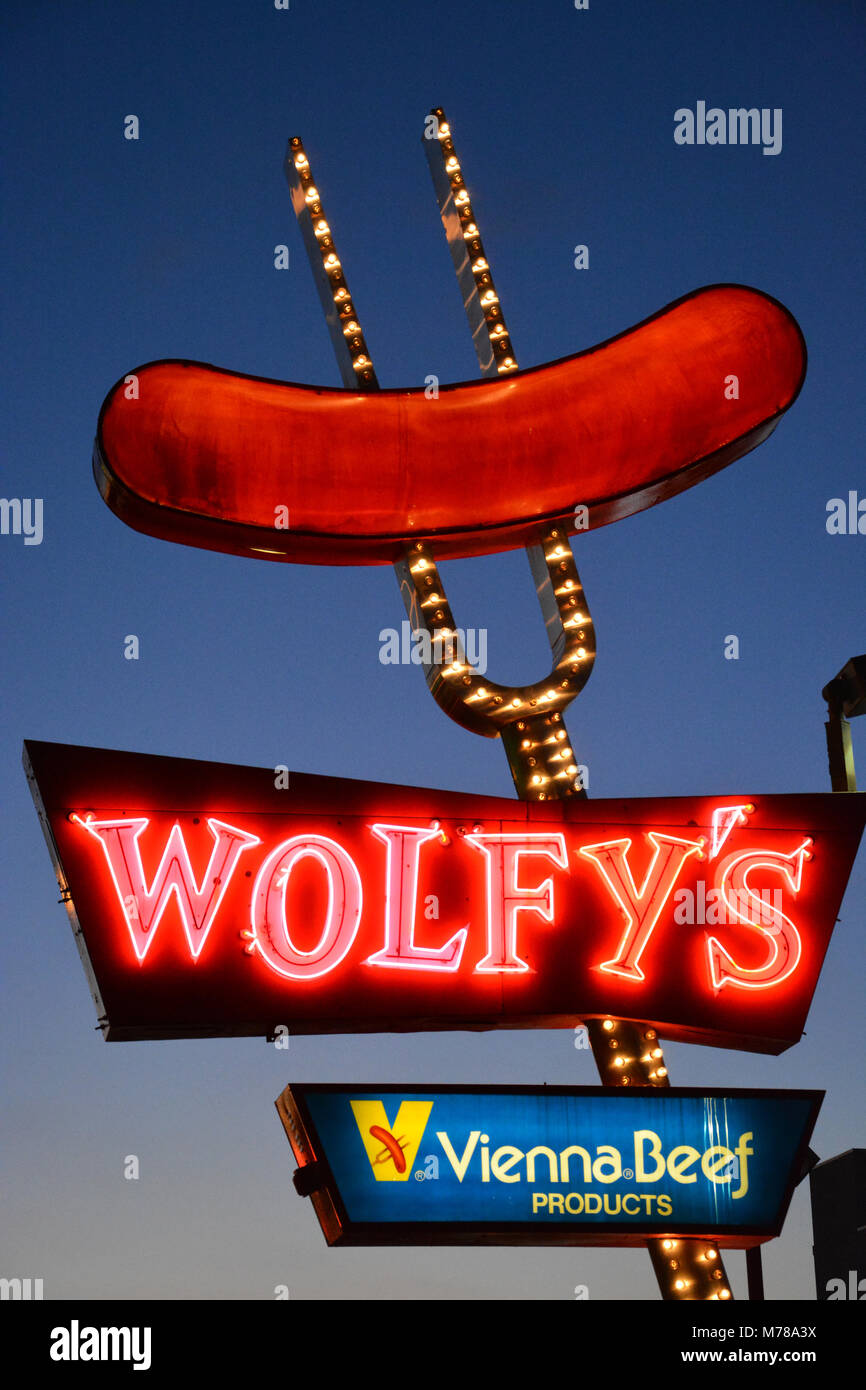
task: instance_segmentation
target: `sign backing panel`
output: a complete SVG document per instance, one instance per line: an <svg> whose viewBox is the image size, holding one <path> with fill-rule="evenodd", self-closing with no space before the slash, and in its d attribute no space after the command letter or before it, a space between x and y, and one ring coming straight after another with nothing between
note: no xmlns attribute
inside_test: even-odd
<svg viewBox="0 0 866 1390"><path fill-rule="evenodd" d="M777 1053L799 1040L866 817L866 795L734 796L529 802L294 773L282 780L269 770L31 741L24 749L28 777L106 1038L128 1039L344 1032L575 1026L582 1018L603 1016L644 1021L669 1038Z"/></svg>
<svg viewBox="0 0 866 1390"><path fill-rule="evenodd" d="M824 1092L637 1088L632 1091L582 1087L360 1086L289 1085L276 1103L299 1167L295 1186L311 1197L329 1244L437 1244L638 1245L652 1238L704 1238L714 1246L745 1248L780 1234Z"/></svg>

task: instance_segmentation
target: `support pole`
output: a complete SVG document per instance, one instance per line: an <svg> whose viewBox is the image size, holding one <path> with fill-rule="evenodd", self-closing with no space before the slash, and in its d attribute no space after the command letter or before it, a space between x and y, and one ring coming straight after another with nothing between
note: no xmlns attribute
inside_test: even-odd
<svg viewBox="0 0 866 1390"><path fill-rule="evenodd" d="M437 200L482 375L492 377L511 374L518 365L451 131L442 107L434 107L427 118L423 139ZM609 1018L583 1020L603 1085L668 1087L669 1083L662 1050L655 1029L648 1024ZM710 1242L667 1238L647 1243L662 1295L665 1300L730 1299L732 1294L718 1250ZM502 739L519 798L532 800L535 788L523 761L529 748L544 746L547 729L538 729L537 716L502 728ZM556 584L547 579L548 552L543 544L526 548L555 661L568 639L568 625L556 607ZM583 785L576 789L554 779L543 785L547 800L587 793ZM574 562L566 532L556 546ZM580 612L588 614L586 599L580 586ZM575 564L573 581L581 585Z"/></svg>
<svg viewBox="0 0 866 1390"><path fill-rule="evenodd" d="M746 1250L746 1260L748 1287L748 1296L750 1301L765 1301L762 1264L762 1248L759 1244Z"/></svg>

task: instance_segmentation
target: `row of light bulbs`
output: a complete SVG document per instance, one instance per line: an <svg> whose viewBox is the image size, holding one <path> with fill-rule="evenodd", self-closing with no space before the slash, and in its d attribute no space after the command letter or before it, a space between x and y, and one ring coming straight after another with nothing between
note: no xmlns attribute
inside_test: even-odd
<svg viewBox="0 0 866 1390"><path fill-rule="evenodd" d="M445 173L449 180L454 203L462 225L462 233L472 274L487 326L487 332L498 373L502 375L518 370L518 365L513 355L510 339L503 317L478 227L473 214L470 196L466 188L463 173L455 150L450 128L440 107L431 112L438 120L438 138L443 159Z"/></svg>
<svg viewBox="0 0 866 1390"><path fill-rule="evenodd" d="M337 255L330 226L324 214L319 192L313 181L312 171L300 138L294 137L291 141L291 157L311 220L313 231L331 291L335 308L342 325L342 331L360 387L372 388L377 385L374 369L343 273L341 261Z"/></svg>
<svg viewBox="0 0 866 1390"><path fill-rule="evenodd" d="M719 1251L710 1244L695 1254L690 1248L682 1252L680 1241L665 1238L660 1244L667 1257L667 1264L673 1275L672 1288L680 1298L687 1298L689 1289L694 1287L699 1278L702 1283L707 1275L720 1286L712 1293L707 1296L709 1300L728 1300L733 1296L725 1280L724 1270L719 1262ZM695 1278L689 1278L689 1255L702 1267L694 1270Z"/></svg>

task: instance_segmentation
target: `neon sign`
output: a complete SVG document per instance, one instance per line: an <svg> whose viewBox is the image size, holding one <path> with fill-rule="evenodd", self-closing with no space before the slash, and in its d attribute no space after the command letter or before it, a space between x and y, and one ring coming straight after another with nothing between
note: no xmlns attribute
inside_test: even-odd
<svg viewBox="0 0 866 1390"><path fill-rule="evenodd" d="M717 1247L748 1247L779 1233L824 1093L808 1091L699 1091L695 1089L614 1091L574 1087L379 1086L289 1085L276 1104L297 1161L296 1188L311 1198L329 1244L507 1244L635 1245L648 1238L704 1238L698 1258L711 1266L707 1275L721 1287L724 1277Z"/></svg>
<svg viewBox="0 0 866 1390"><path fill-rule="evenodd" d="M599 1014L651 1021L664 1036L779 1052L799 1038L866 816L866 796L756 796L734 805L726 798L530 803L291 774L289 790L276 789L271 771L33 743L26 746L29 775L109 1038L270 1034L281 1024L296 1032L346 1032L379 1029L566 1026ZM728 910L723 926L683 925L674 900L700 877Z"/></svg>

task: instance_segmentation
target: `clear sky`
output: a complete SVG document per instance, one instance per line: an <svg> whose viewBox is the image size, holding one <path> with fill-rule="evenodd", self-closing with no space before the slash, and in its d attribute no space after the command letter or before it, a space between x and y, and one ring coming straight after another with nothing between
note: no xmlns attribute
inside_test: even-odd
<svg viewBox="0 0 866 1390"><path fill-rule="evenodd" d="M25 737L506 795L514 793L502 749L453 726L432 703L419 669L379 663L379 632L405 616L392 570L284 566L176 547L127 530L102 503L90 473L91 448L101 400L121 374L152 358L185 357L252 374L332 386L340 383L281 168L287 137L299 133L308 149L382 386L469 379L478 373L420 141L426 111L442 103L451 122L520 365L531 367L602 341L701 285L736 280L775 295L797 316L809 349L804 392L766 444L697 488L644 514L579 538L576 555L598 633L597 667L567 721L593 797L829 791L820 689L865 642L866 536L827 534L827 501L866 485L863 457L863 7L847 0L727 0L594 0L581 12L568 0L420 4L247 0L132 0L63 6L32 0L4 5L6 175L3 496L44 499L43 544L0 536L4 589L2 981L4 1231L0 1275L44 1278L46 1297L267 1299L283 1283L294 1298L570 1298L579 1283L596 1299L656 1297L648 1256L590 1250L328 1251L309 1205L291 1190L292 1158L272 1102L288 1081L594 1083L595 1065L567 1031L293 1039L288 1054L257 1040L106 1044L101 1036L19 761ZM802 1043L779 1058L668 1044L673 1084L826 1088L813 1146L823 1158L864 1142L860 1026L866 861L860 852ZM548 669L549 655L524 555L516 553L444 566L457 622L488 629L491 678L533 681ZM676 145L673 112L697 104L782 108L782 150ZM807 1187L764 1258L768 1297L814 1297ZM745 1295L743 1254L727 1257L736 1295ZM853 725L862 783L866 785L866 730ZM140 1181L122 1179L126 1154L140 1156ZM140 636L140 660L124 660L125 635ZM575 244L589 245L590 269L573 268ZM290 247L290 270L273 268L277 244ZM126 115L139 116L140 139L124 139ZM739 636L740 659L724 659L726 635Z"/></svg>

